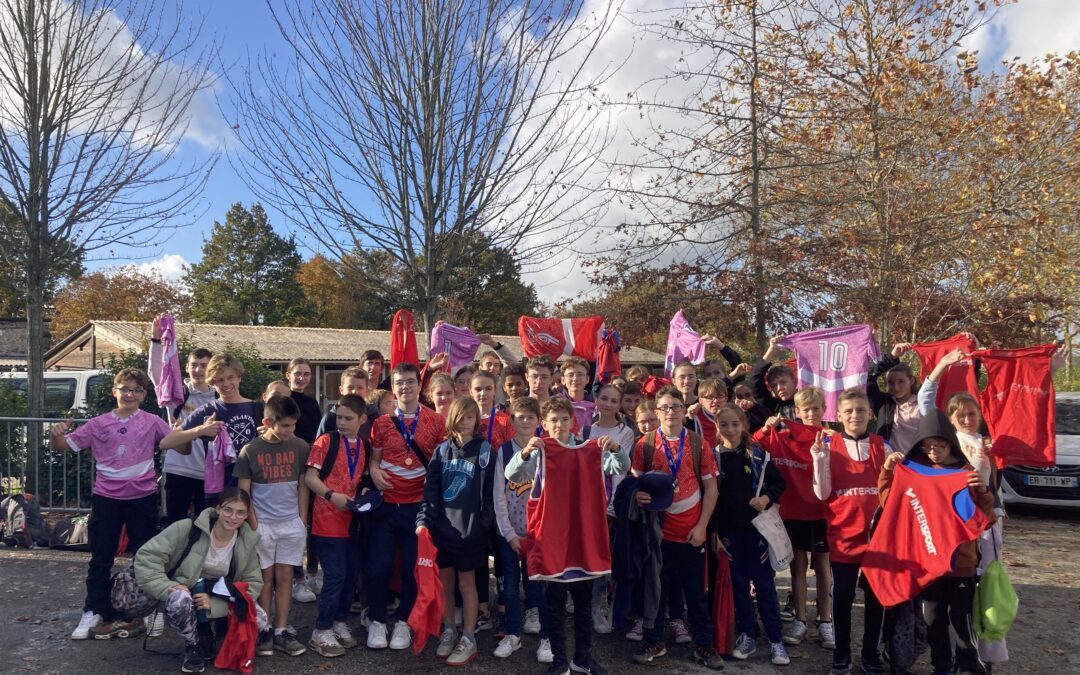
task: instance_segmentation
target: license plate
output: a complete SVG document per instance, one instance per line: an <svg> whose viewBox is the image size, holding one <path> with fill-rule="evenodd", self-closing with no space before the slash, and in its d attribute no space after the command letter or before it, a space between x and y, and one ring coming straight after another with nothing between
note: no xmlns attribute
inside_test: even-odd
<svg viewBox="0 0 1080 675"><path fill-rule="evenodd" d="M1080 478L1074 477L1053 476L1025 475L1025 484L1031 486L1070 488L1076 488L1080 483Z"/></svg>

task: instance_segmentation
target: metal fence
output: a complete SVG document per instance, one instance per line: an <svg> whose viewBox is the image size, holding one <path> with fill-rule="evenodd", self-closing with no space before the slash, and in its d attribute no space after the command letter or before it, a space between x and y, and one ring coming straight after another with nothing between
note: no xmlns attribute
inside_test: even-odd
<svg viewBox="0 0 1080 675"><path fill-rule="evenodd" d="M50 427L61 420L53 418L0 417L0 471L10 481L14 479L21 482L23 490L36 495L43 509L58 512L89 512L94 473L94 463L90 451L76 453L69 450L59 451L50 448ZM87 420L74 420L77 425Z"/></svg>

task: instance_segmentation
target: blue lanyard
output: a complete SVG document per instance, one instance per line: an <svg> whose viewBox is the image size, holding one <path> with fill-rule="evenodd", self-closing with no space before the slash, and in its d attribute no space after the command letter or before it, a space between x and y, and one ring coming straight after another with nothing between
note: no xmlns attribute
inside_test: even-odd
<svg viewBox="0 0 1080 675"><path fill-rule="evenodd" d="M673 479L673 483L677 483L678 479L678 474L682 459L686 434L686 429L684 428L680 431L679 442L676 458L672 458L666 437L662 434L661 430L657 430L657 436L664 450Z"/></svg>
<svg viewBox="0 0 1080 675"><path fill-rule="evenodd" d="M405 413L399 408L395 417L395 423L407 446L411 446L420 416L420 410L418 409L415 417L410 428L406 429L404 418Z"/></svg>
<svg viewBox="0 0 1080 675"><path fill-rule="evenodd" d="M342 439L345 445L348 463L348 467L350 482L354 477L355 471L359 461L360 453L360 446L361 444L358 438L355 454L347 438L342 435Z"/></svg>
<svg viewBox="0 0 1080 675"><path fill-rule="evenodd" d="M495 407L493 406L490 413L488 426L487 433L487 440L489 444L492 444L493 434L493 426L495 419Z"/></svg>

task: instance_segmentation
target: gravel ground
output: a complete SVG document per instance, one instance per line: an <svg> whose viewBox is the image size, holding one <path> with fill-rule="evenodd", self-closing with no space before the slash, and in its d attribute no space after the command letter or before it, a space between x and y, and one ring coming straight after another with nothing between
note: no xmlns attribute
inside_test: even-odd
<svg viewBox="0 0 1080 675"><path fill-rule="evenodd" d="M149 640L149 648L166 654L144 652L142 639L74 642L67 638L78 618L88 555L44 550L30 551L0 548L0 647L6 672L33 673L71 673L91 671L115 673L156 673L179 672L181 642L167 631L165 636ZM1080 673L1080 544L1077 540L1080 512L1015 510L1006 525L1005 563L1021 599L1021 613L1008 638L1012 662L995 667L995 675L1011 673ZM381 674L427 672L441 668L430 644L423 654L372 652L361 647L338 659L327 660L310 653L294 659L282 655L256 660L256 672L279 673L372 672ZM673 648L662 664L652 668L637 667L629 661L635 645L614 634L594 637L594 657L614 673L709 672L690 663L687 651ZM771 667L764 643L748 662L729 662L726 671L741 673L828 673L831 655L812 643L791 648L792 664L786 668ZM497 642L491 631L480 635L481 658L464 670L483 673L542 673L544 668L533 660L536 639L528 636L522 649L505 661L490 656ZM299 627L312 625L315 605L294 605L292 623ZM788 577L777 578L783 596L787 589ZM930 672L926 656L915 672ZM306 642L311 628L300 628L300 638Z"/></svg>

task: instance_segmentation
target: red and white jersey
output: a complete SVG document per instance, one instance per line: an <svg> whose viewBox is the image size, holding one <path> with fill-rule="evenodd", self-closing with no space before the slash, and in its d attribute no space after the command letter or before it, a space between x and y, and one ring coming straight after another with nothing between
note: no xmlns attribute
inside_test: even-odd
<svg viewBox="0 0 1080 675"><path fill-rule="evenodd" d="M877 483L887 452L884 438L871 434L861 442L866 445L866 458L854 459L848 451L846 439L838 435L828 437L830 449L828 455L831 489L827 499L823 502L830 556L830 560L859 564L868 546L870 522L879 504ZM859 443L852 441L857 449Z"/></svg>
<svg viewBox="0 0 1080 675"><path fill-rule="evenodd" d="M694 468L690 438L694 432L686 431L681 460L678 465L673 501L665 513L663 523L663 539L674 542L685 543L689 534L701 517L702 493ZM635 448L631 463L631 469L639 475L649 471L661 471L672 475L670 456L673 461L678 459L679 437L669 438L657 430L652 437L655 447L652 458L652 466L646 468L644 459L645 437L640 438ZM701 480L715 480L719 475L714 453L703 447L701 459Z"/></svg>
<svg viewBox="0 0 1080 675"><path fill-rule="evenodd" d="M493 415L483 417L480 424L480 431L488 442L493 448L500 448L508 441L514 438L516 434L512 426L510 418L505 412L499 411L495 411Z"/></svg>
<svg viewBox="0 0 1080 675"><path fill-rule="evenodd" d="M562 319L521 316L518 323L518 331L523 353L526 358L547 354L554 360L562 356L575 355L595 362L604 326L604 318L599 316L582 318Z"/></svg>
<svg viewBox="0 0 1080 675"><path fill-rule="evenodd" d="M999 469L1009 465L1023 465L1043 467L1054 466L1056 462L1055 409L1055 397L1050 364L1057 345L1051 344L1015 350L978 350L971 355L980 360L987 371L987 385L980 395L981 408L993 442L993 452Z"/></svg>
<svg viewBox="0 0 1080 675"><path fill-rule="evenodd" d="M813 488L813 460L810 451L820 428L785 420L783 430L763 427L753 435L753 440L771 455L773 463L785 481L786 487L779 507L782 520L819 520L824 518L824 509Z"/></svg>
<svg viewBox="0 0 1080 675"><path fill-rule="evenodd" d="M862 324L797 333L786 336L781 345L794 351L796 355L799 388L815 385L823 390L826 400L824 421L836 421L838 397L844 389L866 385L870 363L879 359L879 349L870 326Z"/></svg>
<svg viewBox="0 0 1080 675"><path fill-rule="evenodd" d="M979 395L975 371L971 358L966 358L948 367L938 383L936 402L938 408L944 409L949 398L957 392L966 391L975 396ZM921 361L921 373L925 376L933 371L940 360L947 354L958 348L963 349L965 353L970 353L976 349L975 342L961 333L946 339L933 342L912 344L912 349Z"/></svg>
<svg viewBox="0 0 1080 675"><path fill-rule="evenodd" d="M435 448L445 437L445 422L439 414L423 406L419 406L416 417L399 418L400 409L394 413L377 417L372 426L372 448L382 451L380 468L387 473L391 488L384 491L384 501L397 504L411 504L422 501L426 472L426 468L413 450L407 447L405 437L411 434L418 449L423 453L426 460L432 456Z"/></svg>

